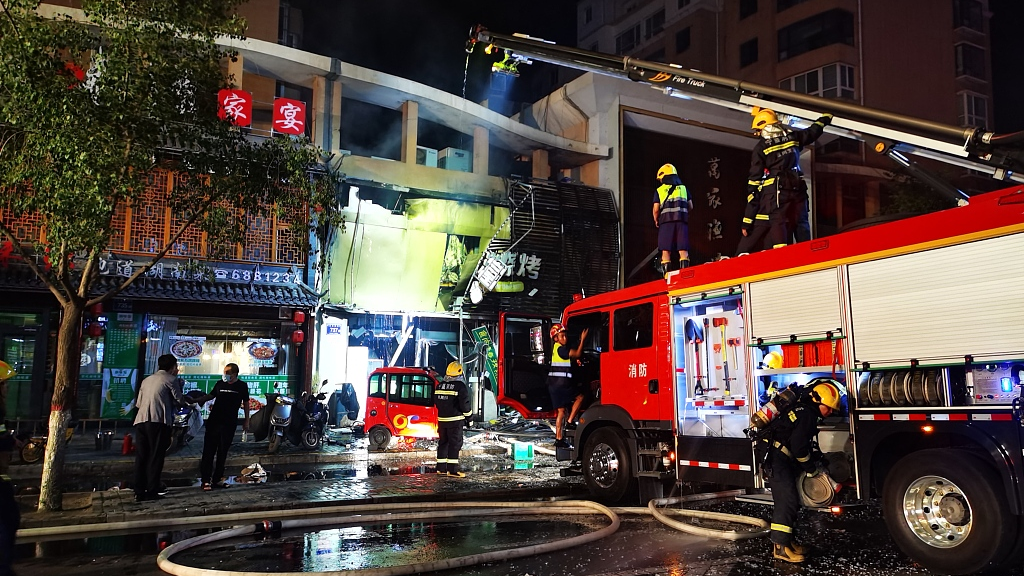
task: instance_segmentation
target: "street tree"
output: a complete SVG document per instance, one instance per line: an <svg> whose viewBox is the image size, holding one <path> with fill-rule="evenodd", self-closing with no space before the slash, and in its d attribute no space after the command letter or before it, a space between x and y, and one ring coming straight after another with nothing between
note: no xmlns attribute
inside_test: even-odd
<svg viewBox="0 0 1024 576"><path fill-rule="evenodd" d="M242 0L83 0L82 9L59 12L31 0L2 0L0 27L0 234L55 298L62 312L57 333L55 375L39 504L39 510L60 510L65 430L71 418L78 376L81 327L85 311L129 287L175 247L186 233L199 229L207 234L207 259L232 254L244 239L248 219L277 212L293 221L299 238L309 238L309 206L326 215L333 204L334 183L322 152L299 137L255 138L219 115L217 92L232 85L225 72L226 62L235 56L225 45L225 39L242 39L246 24L235 12ZM174 189L166 200L174 217L170 240L150 247L151 255L111 288L98 282L100 258L109 248L117 212L139 201L145 192L147 179L157 168L176 172ZM18 238L13 222L26 214L40 217L42 232L38 238Z"/></svg>

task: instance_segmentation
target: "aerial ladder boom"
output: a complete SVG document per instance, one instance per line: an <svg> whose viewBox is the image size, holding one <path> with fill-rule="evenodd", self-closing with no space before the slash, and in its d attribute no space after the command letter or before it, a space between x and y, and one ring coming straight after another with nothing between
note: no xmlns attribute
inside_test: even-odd
<svg viewBox="0 0 1024 576"><path fill-rule="evenodd" d="M976 127L958 127L874 109L839 100L824 98L732 79L684 68L678 65L652 62L626 56L618 56L557 45L552 42L520 34L509 35L497 34L477 25L472 31L466 48L470 53L477 42L504 50L508 57L527 63L534 60L645 83L669 95L698 100L725 107L747 112L756 107L770 108L781 114L810 121L827 112L835 115L826 132L863 141L876 153L886 155L928 184L959 200L966 198L964 193L917 165L907 153L984 173L997 180L1024 183L1024 132L998 134Z"/></svg>

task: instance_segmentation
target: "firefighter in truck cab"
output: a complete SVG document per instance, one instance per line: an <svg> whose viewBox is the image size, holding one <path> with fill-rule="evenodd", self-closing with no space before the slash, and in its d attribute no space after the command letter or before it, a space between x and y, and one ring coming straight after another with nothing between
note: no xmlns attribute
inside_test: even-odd
<svg viewBox="0 0 1024 576"><path fill-rule="evenodd" d="M457 362L451 362L446 369L446 375L435 387L434 398L438 419L437 474L455 477L465 477L465 473L459 470L459 456L463 443L463 426L469 424L471 415L468 390L463 380L463 366Z"/></svg>
<svg viewBox="0 0 1024 576"><path fill-rule="evenodd" d="M799 164L799 156L802 148L816 141L833 118L831 114L823 115L806 129L795 129L779 121L775 112L769 109L754 108L752 126L755 135L760 137L753 151L747 185L748 196L741 228L742 236L737 251L738 255L756 252L768 247L777 248L787 246L795 233L798 240L809 239L809 227L806 236L802 228L805 222L808 197Z"/></svg>
<svg viewBox="0 0 1024 576"><path fill-rule="evenodd" d="M585 328L581 333L578 346L573 350L568 347L564 325L555 323L551 326L550 333L553 343L551 362L547 380L547 384L553 407L557 410L555 429L555 448L568 448L569 444L563 438L563 428L575 428L575 419L584 400L582 389L572 379L572 364L580 359L589 330ZM571 406L571 410L566 421L566 409Z"/></svg>
<svg viewBox="0 0 1024 576"><path fill-rule="evenodd" d="M826 471L823 458L816 445L817 426L820 419L830 416L835 411L840 410L842 398L846 393L842 384L830 378L818 378L809 383L807 389L801 391L795 404L792 408L776 416L770 428L771 432L765 439L768 446L767 458L761 470L771 489L774 503L769 537L773 543L773 558L787 562L799 563L804 561L809 549L795 542L794 529L801 503L796 483L803 480L802 476L813 477Z"/></svg>

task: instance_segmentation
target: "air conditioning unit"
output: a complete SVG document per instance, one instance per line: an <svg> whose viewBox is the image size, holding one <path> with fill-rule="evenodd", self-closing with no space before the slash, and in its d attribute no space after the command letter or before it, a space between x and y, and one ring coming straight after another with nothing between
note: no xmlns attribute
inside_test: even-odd
<svg viewBox="0 0 1024 576"><path fill-rule="evenodd" d="M421 146L417 146L416 153L416 164L437 168L438 166L438 152L437 150Z"/></svg>
<svg viewBox="0 0 1024 576"><path fill-rule="evenodd" d="M438 166L443 169L471 172L471 165L472 157L469 151L449 147L440 151L438 157Z"/></svg>

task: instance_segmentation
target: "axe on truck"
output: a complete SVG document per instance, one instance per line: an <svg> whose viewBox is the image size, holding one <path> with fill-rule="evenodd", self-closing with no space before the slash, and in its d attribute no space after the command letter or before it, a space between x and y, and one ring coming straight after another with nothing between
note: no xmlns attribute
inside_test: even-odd
<svg viewBox="0 0 1024 576"><path fill-rule="evenodd" d="M726 336L727 320L725 317L717 317L712 319L713 326L721 328L721 348L724 377L724 392L726 396L731 395L730 384L729 366L727 360L727 340Z"/></svg>

